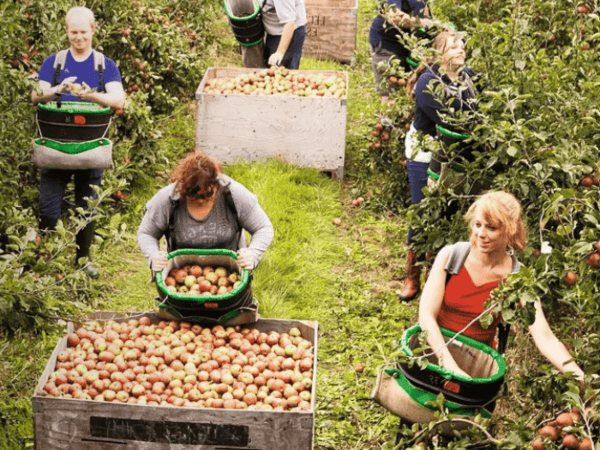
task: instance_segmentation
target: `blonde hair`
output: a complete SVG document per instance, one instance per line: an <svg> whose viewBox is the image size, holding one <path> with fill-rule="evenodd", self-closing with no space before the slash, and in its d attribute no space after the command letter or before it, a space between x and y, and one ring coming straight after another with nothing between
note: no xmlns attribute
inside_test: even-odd
<svg viewBox="0 0 600 450"><path fill-rule="evenodd" d="M96 24L94 13L87 7L77 6L78 7L73 7L66 12L65 21L68 26L70 21L74 19L75 17L87 19L92 27L93 29Z"/></svg>
<svg viewBox="0 0 600 450"><path fill-rule="evenodd" d="M509 247L518 250L524 250L527 240L526 231L522 215L522 207L520 203L512 194L501 191L493 191L481 195L471 206L465 215L466 221L471 225L478 211L482 213L486 221L500 228L502 232L507 239ZM470 238L472 244L475 237L472 231Z"/></svg>
<svg viewBox="0 0 600 450"><path fill-rule="evenodd" d="M453 30L444 30L437 34L432 43L432 47L436 52L436 56L425 61L416 68L408 78L406 86L406 92L409 97L415 99L414 88L419 77L425 70L433 64L441 62L442 59L447 49L446 45L449 37L453 37L457 36L457 32Z"/></svg>

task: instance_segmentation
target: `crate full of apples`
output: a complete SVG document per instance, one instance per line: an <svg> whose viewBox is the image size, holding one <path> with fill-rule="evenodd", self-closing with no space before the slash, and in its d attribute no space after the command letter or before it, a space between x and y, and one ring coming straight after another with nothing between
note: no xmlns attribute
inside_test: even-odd
<svg viewBox="0 0 600 450"><path fill-rule="evenodd" d="M211 67L207 69L196 91L197 108L196 119L196 146L226 164L238 162L249 162L274 157L302 167L311 167L334 173L338 178L342 178L345 155L348 79L348 72L327 70L289 70L283 67L263 69Z"/></svg>
<svg viewBox="0 0 600 450"><path fill-rule="evenodd" d="M44 422L70 419L72 429L80 429L81 439L88 439L94 428L89 414L123 420L120 407L129 408L126 417L147 422L150 430L152 418L163 420L167 417L176 423L185 416L188 420L207 417L205 411L210 410L211 420L224 423L246 421L262 439L267 439L260 427L272 427L272 420L262 415L257 423L256 414L271 413L285 414L274 416L291 425L306 428L303 439L312 443L316 365L316 322L263 319L251 326L226 327L219 325L209 327L183 322L161 320L152 314L136 317L114 320L94 320L70 327L67 334L59 343L40 380L34 396L36 435L50 437L55 426ZM279 448L275 441L264 448ZM81 408L83 416L71 413ZM244 413L253 417L242 420ZM221 417L215 411L223 411Z"/></svg>

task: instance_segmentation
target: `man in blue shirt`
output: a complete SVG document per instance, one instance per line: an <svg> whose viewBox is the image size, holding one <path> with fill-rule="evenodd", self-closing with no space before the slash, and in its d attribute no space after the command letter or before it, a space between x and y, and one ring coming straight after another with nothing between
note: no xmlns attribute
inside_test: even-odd
<svg viewBox="0 0 600 450"><path fill-rule="evenodd" d="M92 39L96 29L95 19L92 11L84 7L73 7L66 14L66 29L70 46L61 65L55 69L55 61L60 52L49 57L44 61L40 70L38 89L32 93L32 100L35 104L52 100L92 102L115 109L123 108L125 96L120 73L114 61L92 50ZM76 205L87 209L86 197L94 198L96 195L92 187L101 185L102 169L76 170L41 169L39 210L41 231L53 230L60 216L66 187L71 178L74 178ZM81 258L89 258L89 251L94 233L94 222L89 222L87 226L78 232L76 237L77 249L77 262ZM91 277L96 279L99 275L97 269L88 261L83 270ZM104 61L101 67L95 66L99 54Z"/></svg>
<svg viewBox="0 0 600 450"><path fill-rule="evenodd" d="M411 70L405 59L410 56L410 51L400 41L402 29L410 30L420 27L428 28L433 24L427 5L427 0L385 0L386 8L373 20L369 34L369 40L372 52L372 67L377 85L377 90L384 103L389 95L388 89L382 85L382 74L378 66L380 62L387 62L392 58L398 59L407 72Z"/></svg>

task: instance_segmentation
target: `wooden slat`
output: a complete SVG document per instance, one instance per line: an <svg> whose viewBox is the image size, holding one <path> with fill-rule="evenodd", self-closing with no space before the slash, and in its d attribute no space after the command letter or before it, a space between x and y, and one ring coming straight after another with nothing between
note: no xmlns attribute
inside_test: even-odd
<svg viewBox="0 0 600 450"><path fill-rule="evenodd" d="M347 63L352 62L356 46L358 7L357 0L342 1L320 0L311 0L306 3L307 19L307 32L302 54L321 59L332 59Z"/></svg>

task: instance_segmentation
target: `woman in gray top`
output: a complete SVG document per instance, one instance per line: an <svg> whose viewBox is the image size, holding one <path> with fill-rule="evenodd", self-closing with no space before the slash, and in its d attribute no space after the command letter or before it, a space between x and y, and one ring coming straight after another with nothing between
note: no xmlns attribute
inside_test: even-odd
<svg viewBox="0 0 600 450"><path fill-rule="evenodd" d="M238 265L250 269L254 269L273 239L274 231L270 220L259 204L256 196L242 185L222 173L219 166L214 160L199 152L194 152L187 155L178 165L172 175L173 183L163 188L147 203L144 215L138 231L138 243L143 253L149 260L153 271L161 271L167 265L167 254L160 249L159 242L162 236L166 237L168 250L172 251L179 248L201 248L205 249L222 248L238 251ZM242 230L247 230L251 235L251 241L246 248Z"/></svg>

